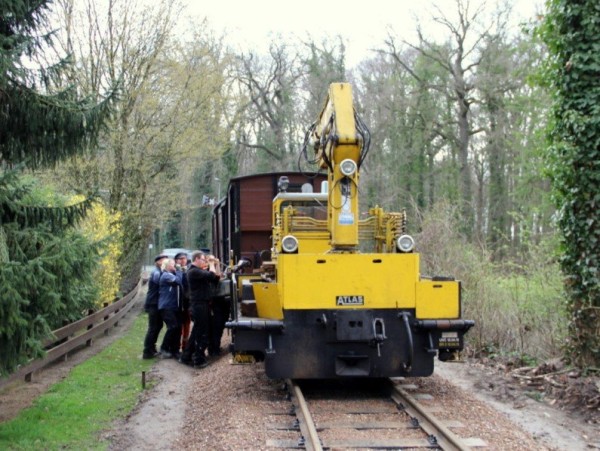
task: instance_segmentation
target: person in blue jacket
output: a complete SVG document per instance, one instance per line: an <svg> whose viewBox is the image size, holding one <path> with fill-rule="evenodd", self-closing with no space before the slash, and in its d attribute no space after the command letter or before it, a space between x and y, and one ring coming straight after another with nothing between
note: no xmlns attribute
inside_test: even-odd
<svg viewBox="0 0 600 451"><path fill-rule="evenodd" d="M181 312L183 300L183 271L176 269L176 264L174 260L169 258L164 261L162 265L162 273L159 280L159 295L158 306L161 317L167 329L161 347L161 356L164 358L178 358L179 354L181 330Z"/></svg>
<svg viewBox="0 0 600 451"><path fill-rule="evenodd" d="M144 340L143 359L149 359L153 358L160 354L156 351L156 343L160 332L162 328L163 321L159 312L158 306L159 290L159 281L161 273L161 266L163 262L167 257L166 255L159 255L154 258L155 263L155 267L149 277L148 282L148 286L146 298L144 306L145 310L148 315L148 329Z"/></svg>

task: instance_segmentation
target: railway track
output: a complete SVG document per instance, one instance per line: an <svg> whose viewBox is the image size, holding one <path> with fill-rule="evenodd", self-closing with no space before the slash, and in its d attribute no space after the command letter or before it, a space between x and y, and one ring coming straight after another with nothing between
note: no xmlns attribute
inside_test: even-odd
<svg viewBox="0 0 600 451"><path fill-rule="evenodd" d="M290 400L293 405L289 422L275 424L269 429L273 432L266 445L268 449L304 449L311 450L334 449L423 449L466 450L487 446L484 442L475 438L463 439L449 429L461 427L457 421L439 421L433 413L444 407L436 404L434 398L424 393L411 393L416 387L403 379L368 381L355 385L337 386L332 382L323 383L318 387L310 382L286 381Z"/></svg>

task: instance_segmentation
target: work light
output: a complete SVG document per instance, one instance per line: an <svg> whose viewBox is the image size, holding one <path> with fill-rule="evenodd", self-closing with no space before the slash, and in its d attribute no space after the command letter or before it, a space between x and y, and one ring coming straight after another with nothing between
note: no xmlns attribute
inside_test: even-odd
<svg viewBox="0 0 600 451"><path fill-rule="evenodd" d="M414 248L415 242L414 244L414 239L409 235L401 235L396 241L396 245L399 252L406 253L412 252Z"/></svg>
<svg viewBox="0 0 600 451"><path fill-rule="evenodd" d="M298 249L298 240L292 235L286 235L282 240L282 249L284 253L296 253Z"/></svg>

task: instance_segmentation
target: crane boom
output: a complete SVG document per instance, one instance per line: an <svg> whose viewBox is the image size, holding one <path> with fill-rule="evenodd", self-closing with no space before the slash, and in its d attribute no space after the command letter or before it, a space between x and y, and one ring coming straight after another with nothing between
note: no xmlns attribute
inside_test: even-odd
<svg viewBox="0 0 600 451"><path fill-rule="evenodd" d="M356 126L351 85L347 83L334 83L330 86L325 106L320 114L317 124L312 133L312 140L319 165L328 170L328 191L329 195L328 210L328 227L331 234L332 251L343 252L356 252L358 244L358 225L359 219L358 200L359 166L362 144L362 140Z"/></svg>

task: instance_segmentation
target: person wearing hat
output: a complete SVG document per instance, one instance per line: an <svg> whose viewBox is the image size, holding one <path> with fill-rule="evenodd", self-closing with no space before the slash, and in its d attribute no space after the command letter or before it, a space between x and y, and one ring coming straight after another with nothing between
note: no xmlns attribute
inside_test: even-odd
<svg viewBox="0 0 600 451"><path fill-rule="evenodd" d="M148 315L148 327L144 342L143 359L150 359L159 355L156 348L156 344L163 322L158 309L159 287L159 283L161 272L161 267L164 260L168 256L160 254L155 257L155 267L149 277L147 294L144 306L145 310Z"/></svg>

